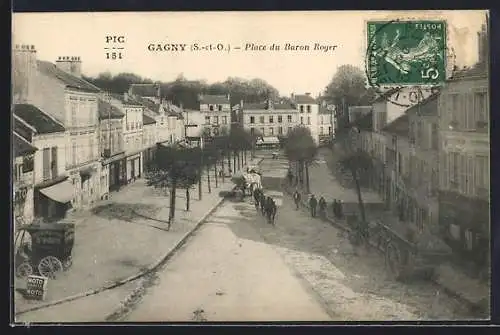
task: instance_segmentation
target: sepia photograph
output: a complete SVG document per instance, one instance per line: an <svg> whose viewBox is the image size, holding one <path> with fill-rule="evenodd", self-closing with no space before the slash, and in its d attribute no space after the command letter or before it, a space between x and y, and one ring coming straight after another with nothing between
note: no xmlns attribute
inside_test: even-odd
<svg viewBox="0 0 500 335"><path fill-rule="evenodd" d="M433 10L419 11L105 12L13 13L11 53L12 199L10 285L12 325L45 323L218 322L352 322L489 320L491 287L490 240L490 173L489 14L487 10Z"/></svg>

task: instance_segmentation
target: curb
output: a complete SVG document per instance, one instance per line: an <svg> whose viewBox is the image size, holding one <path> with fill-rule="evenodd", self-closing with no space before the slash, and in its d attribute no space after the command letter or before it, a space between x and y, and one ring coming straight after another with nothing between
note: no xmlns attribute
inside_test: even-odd
<svg viewBox="0 0 500 335"><path fill-rule="evenodd" d="M64 298L39 305L15 312L15 316L21 315L30 312L47 308L93 295L118 287L135 280L157 270L162 265L169 260L180 247L182 247L189 238L206 220L213 212L215 212L226 199L225 197L222 197L213 207L204 214L200 220L196 223L194 227L183 236L180 241L175 244L161 259L140 272L123 279L96 289L89 290L85 292L77 294ZM260 164L264 159L260 159L256 164Z"/></svg>

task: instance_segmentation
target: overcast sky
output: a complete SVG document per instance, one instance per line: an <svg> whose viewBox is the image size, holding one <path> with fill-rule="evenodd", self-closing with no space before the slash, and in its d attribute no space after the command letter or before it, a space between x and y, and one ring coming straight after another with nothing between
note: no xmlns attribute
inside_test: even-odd
<svg viewBox="0 0 500 335"><path fill-rule="evenodd" d="M13 44L31 44L36 46L38 59L54 62L58 56L80 56L82 60L82 70L85 75L95 76L100 73L108 71L112 73L131 72L154 80L171 81L181 73L188 79L204 79L210 82L221 81L230 76L246 78L262 78L278 89L282 95L310 92L315 95L322 91L334 74L338 65L351 64L364 69L366 43L365 20L393 18L421 18L426 15L431 18L448 20L450 42L455 49L458 65L471 65L477 60L477 33L485 19L485 11L375 12L335 11L329 12L219 12L161 13L25 13L13 14ZM314 46L314 44L337 46L334 51L253 51L233 50L219 53L214 51L156 52L148 51L148 44L183 43L190 45L196 42L204 45L220 43L244 47L246 43L283 45L287 43ZM114 61L105 59L106 35L125 35L123 59Z"/></svg>

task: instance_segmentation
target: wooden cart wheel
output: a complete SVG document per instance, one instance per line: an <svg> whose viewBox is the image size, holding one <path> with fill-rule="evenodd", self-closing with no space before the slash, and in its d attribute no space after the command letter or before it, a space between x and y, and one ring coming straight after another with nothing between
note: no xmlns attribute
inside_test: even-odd
<svg viewBox="0 0 500 335"><path fill-rule="evenodd" d="M29 276L33 274L33 268L29 262L23 262L17 267L16 272L16 276L20 278L24 278Z"/></svg>
<svg viewBox="0 0 500 335"><path fill-rule="evenodd" d="M385 263L388 270L391 276L395 279L399 279L402 274L402 258L399 250L393 243L388 243L386 248L385 255Z"/></svg>
<svg viewBox="0 0 500 335"><path fill-rule="evenodd" d="M60 260L57 258L53 256L48 256L43 258L42 258L38 266L38 270L40 274L41 275L48 278L55 279L63 270L63 266Z"/></svg>

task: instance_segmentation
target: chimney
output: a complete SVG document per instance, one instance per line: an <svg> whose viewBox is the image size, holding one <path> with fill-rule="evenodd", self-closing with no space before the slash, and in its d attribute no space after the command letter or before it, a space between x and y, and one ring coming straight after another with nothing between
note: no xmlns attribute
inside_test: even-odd
<svg viewBox="0 0 500 335"><path fill-rule="evenodd" d="M322 103L322 107L327 107L327 104L326 100L323 100Z"/></svg>
<svg viewBox="0 0 500 335"><path fill-rule="evenodd" d="M184 103L180 102L180 108L181 112L184 112L183 104Z"/></svg>
<svg viewBox="0 0 500 335"><path fill-rule="evenodd" d="M56 66L60 69L77 77L81 78L81 62L80 57L70 56L60 56L56 62Z"/></svg>
<svg viewBox="0 0 500 335"><path fill-rule="evenodd" d="M129 95L128 92L124 92L124 100L126 103L129 99Z"/></svg>
<svg viewBox="0 0 500 335"><path fill-rule="evenodd" d="M227 100L230 101L230 94L227 94Z"/></svg>
<svg viewBox="0 0 500 335"><path fill-rule="evenodd" d="M36 92L36 78L38 73L36 51L34 45L16 45L13 52L12 69L12 84L13 88L12 97L14 103L27 103L32 99Z"/></svg>
<svg viewBox="0 0 500 335"><path fill-rule="evenodd" d="M291 93L291 100L295 100L295 94L293 93Z"/></svg>
<svg viewBox="0 0 500 335"><path fill-rule="evenodd" d="M240 100L240 110L244 109L243 108L243 100Z"/></svg>
<svg viewBox="0 0 500 335"><path fill-rule="evenodd" d="M489 42L487 28L486 24L482 24L481 31L477 33L478 37L478 63L482 64L487 63L489 54L489 50L488 45Z"/></svg>

